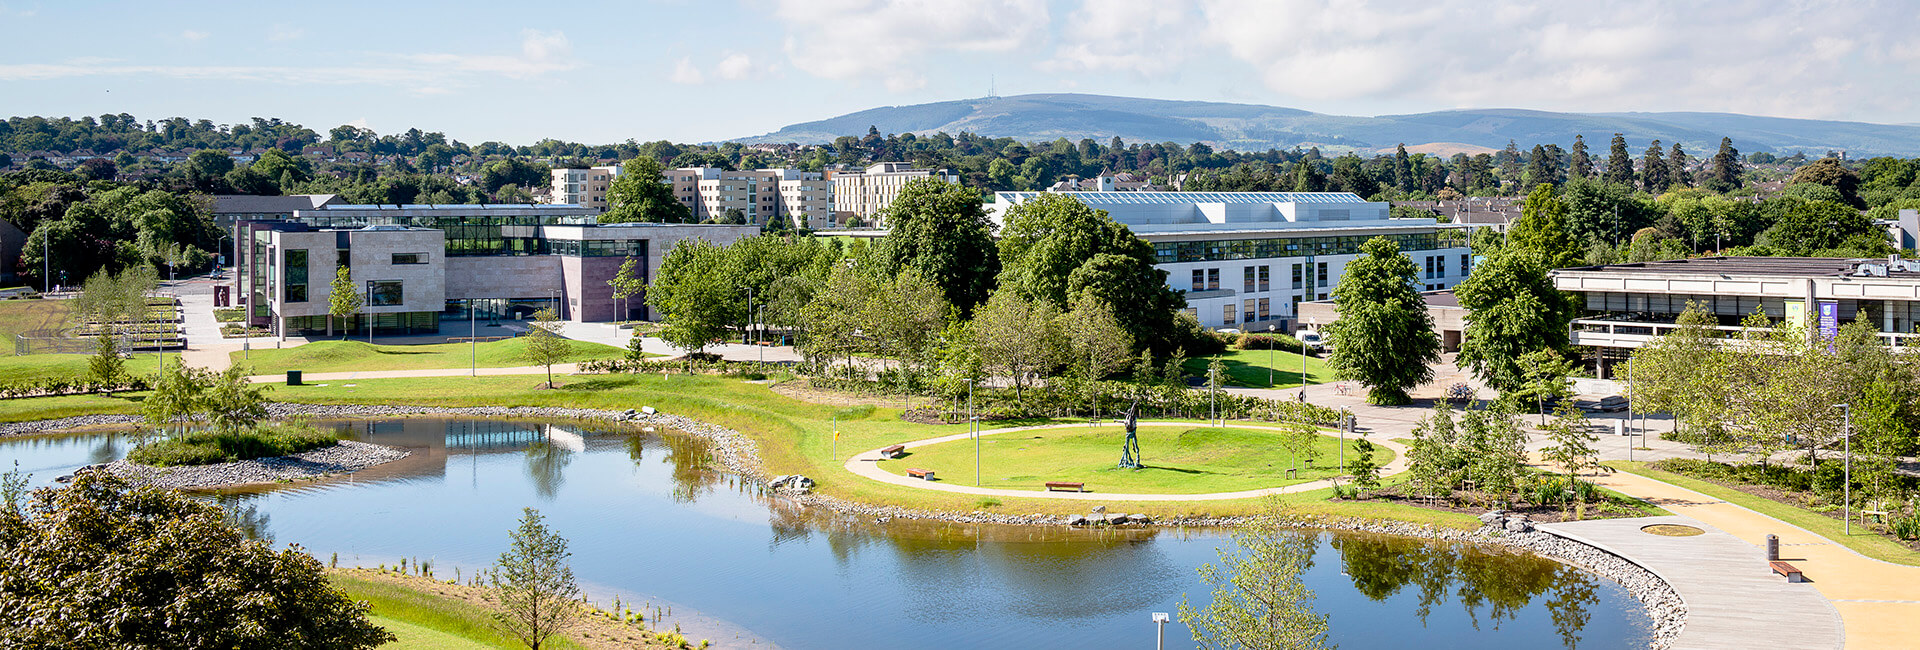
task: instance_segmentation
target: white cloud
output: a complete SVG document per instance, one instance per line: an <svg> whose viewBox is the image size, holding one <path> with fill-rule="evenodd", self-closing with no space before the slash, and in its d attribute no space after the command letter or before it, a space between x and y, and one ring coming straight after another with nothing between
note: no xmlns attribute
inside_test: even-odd
<svg viewBox="0 0 1920 650"><path fill-rule="evenodd" d="M741 53L734 53L726 56L716 65L715 72L721 79L732 80L741 80L753 75L756 71L753 63L749 55Z"/></svg>
<svg viewBox="0 0 1920 650"><path fill-rule="evenodd" d="M925 86L925 71L931 59L957 52L1007 52L1033 46L1043 40L1049 20L1046 4L1040 0L775 0L775 17L783 23L786 33L784 49L794 67L824 78L846 80L878 80L890 90L900 92Z"/></svg>
<svg viewBox="0 0 1920 650"><path fill-rule="evenodd" d="M1041 63L1042 69L1059 72L1108 71L1127 72L1144 79L1157 79L1179 69L1193 53L1197 41L1186 36L1200 32L1201 14L1186 4L1156 0L1089 0L1067 17L1060 28L1061 41L1055 48L1053 57Z"/></svg>
<svg viewBox="0 0 1920 650"><path fill-rule="evenodd" d="M203 40L209 36L208 32L191 30L185 30L180 33L180 38L193 42L198 42Z"/></svg>
<svg viewBox="0 0 1920 650"><path fill-rule="evenodd" d="M570 43L563 32L526 29L522 31L521 53L517 55L483 55L439 53L410 55L407 59L425 64L448 67L459 71L497 74L516 79L530 79L576 68L578 64L573 60Z"/></svg>
<svg viewBox="0 0 1920 650"><path fill-rule="evenodd" d="M683 57L676 62L669 79L672 83L687 85L698 85L704 83L705 79L703 73L693 63L690 57Z"/></svg>

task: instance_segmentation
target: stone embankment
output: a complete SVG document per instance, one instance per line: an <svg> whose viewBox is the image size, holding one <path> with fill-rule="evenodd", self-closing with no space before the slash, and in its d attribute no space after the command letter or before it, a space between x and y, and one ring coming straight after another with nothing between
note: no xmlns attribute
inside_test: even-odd
<svg viewBox="0 0 1920 650"><path fill-rule="evenodd" d="M134 482L175 489L198 489L316 479L354 472L407 457L411 452L402 448L352 441L342 441L335 445L284 456L205 465L166 467L155 467L133 463L124 459L93 467Z"/></svg>
<svg viewBox="0 0 1920 650"><path fill-rule="evenodd" d="M1225 527L1243 523L1247 518L1186 516L1150 522L1144 517L1106 514L1103 507L1088 515L1050 515L928 510L854 502L812 492L813 480L799 476L770 477L762 467L754 441L739 432L677 415L652 412L546 407L437 407L274 404L269 409L273 417L342 418L436 416L602 420L674 429L713 442L712 457L722 469L751 478L770 492L804 505L826 509L854 519L883 523L894 519L980 524L1072 526L1094 525L1192 527ZM1685 624L1686 608L1677 593L1664 581L1637 564L1603 550L1537 530L1524 517L1496 511L1482 517L1483 527L1472 531L1395 521L1315 516L1284 516L1282 524L1296 528L1373 533L1479 545L1528 552L1576 567L1617 582L1642 603L1654 626L1649 646L1657 650L1669 648ZM43 432L81 426L134 423L138 419L130 416L84 416L0 426L0 436ZM360 447L389 448L361 443L342 443Z"/></svg>

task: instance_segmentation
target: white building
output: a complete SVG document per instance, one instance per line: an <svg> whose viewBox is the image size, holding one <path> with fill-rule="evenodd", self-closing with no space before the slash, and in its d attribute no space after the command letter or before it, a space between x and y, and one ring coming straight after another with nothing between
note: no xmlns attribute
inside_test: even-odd
<svg viewBox="0 0 1920 650"><path fill-rule="evenodd" d="M785 216L796 224L812 228L828 226L834 207L834 185L820 173L786 168L730 171L717 168L701 167L664 170L663 177L673 189L674 196L690 209L696 221L704 222L724 218L730 211L738 210L750 224L763 224L772 216Z"/></svg>
<svg viewBox="0 0 1920 650"><path fill-rule="evenodd" d="M1155 248L1158 267L1167 271L1169 286L1184 291L1189 311L1208 327L1255 331L1295 329L1300 302L1329 299L1345 268L1366 241L1383 236L1395 240L1420 270L1421 290L1447 290L1466 277L1472 263L1465 230L1440 224L1434 219L1389 219L1387 203L1366 201L1351 193L1157 192L1059 192L1094 209L1102 210ZM1006 209L1044 194L1037 192L999 192L988 210L997 225Z"/></svg>
<svg viewBox="0 0 1920 650"><path fill-rule="evenodd" d="M828 174L833 186L833 203L835 211L867 221L891 203L908 182L922 178L933 178L952 183L959 183L959 177L946 170L912 169L907 162L885 162L872 165L861 171L835 171Z"/></svg>
<svg viewBox="0 0 1920 650"><path fill-rule="evenodd" d="M610 206L607 200L607 192L612 181L619 176L621 168L617 166L603 166L584 169L553 169L549 202L553 204L581 206L591 208L600 213L608 212Z"/></svg>

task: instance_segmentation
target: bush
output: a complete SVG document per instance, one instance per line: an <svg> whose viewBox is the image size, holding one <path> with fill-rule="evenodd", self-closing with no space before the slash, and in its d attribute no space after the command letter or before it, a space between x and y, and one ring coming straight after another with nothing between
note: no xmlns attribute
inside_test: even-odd
<svg viewBox="0 0 1920 650"><path fill-rule="evenodd" d="M128 458L131 462L152 466L200 465L288 455L336 444L341 437L337 433L302 423L274 423L235 433L217 433L210 431L197 431L140 445L129 453Z"/></svg>
<svg viewBox="0 0 1920 650"><path fill-rule="evenodd" d="M1266 334L1247 334L1240 336L1233 346L1238 350L1259 350L1276 349L1280 351L1286 351L1297 352L1302 349L1302 343L1295 337L1283 334Z"/></svg>

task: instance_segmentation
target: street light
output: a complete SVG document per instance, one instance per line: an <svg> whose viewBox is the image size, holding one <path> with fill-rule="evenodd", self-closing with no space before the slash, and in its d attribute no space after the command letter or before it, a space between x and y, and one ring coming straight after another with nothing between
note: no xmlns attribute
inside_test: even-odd
<svg viewBox="0 0 1920 650"><path fill-rule="evenodd" d="M1208 369L1210 398L1209 426L1221 426L1217 423L1218 417L1217 400L1218 378L1218 369L1214 367L1211 363Z"/></svg>
<svg viewBox="0 0 1920 650"><path fill-rule="evenodd" d="M1276 339L1274 335L1275 331L1275 326L1269 323L1269 338L1267 342L1269 349L1269 387L1271 390L1274 386L1273 376L1274 356L1274 351Z"/></svg>
<svg viewBox="0 0 1920 650"><path fill-rule="evenodd" d="M1156 646L1156 650L1164 650L1164 630L1165 626L1170 620L1170 614L1163 612L1154 612L1152 615L1152 620L1156 625L1157 629Z"/></svg>
<svg viewBox="0 0 1920 650"><path fill-rule="evenodd" d="M468 304L470 315L470 357L471 361L470 376L477 376L477 300L469 299Z"/></svg>
<svg viewBox="0 0 1920 650"><path fill-rule="evenodd" d="M1851 535L1850 529L1851 517L1850 511L1851 499L1851 480L1850 476L1851 460L1850 442L1852 433L1850 419L1850 403L1835 404L1835 407L1843 409L1845 459L1843 481L1843 528L1846 535Z"/></svg>
<svg viewBox="0 0 1920 650"><path fill-rule="evenodd" d="M976 486L981 485L980 456L980 446L977 422L974 412L974 402L973 398L975 378L967 378L968 392L968 411L969 435L974 439L976 455Z"/></svg>

